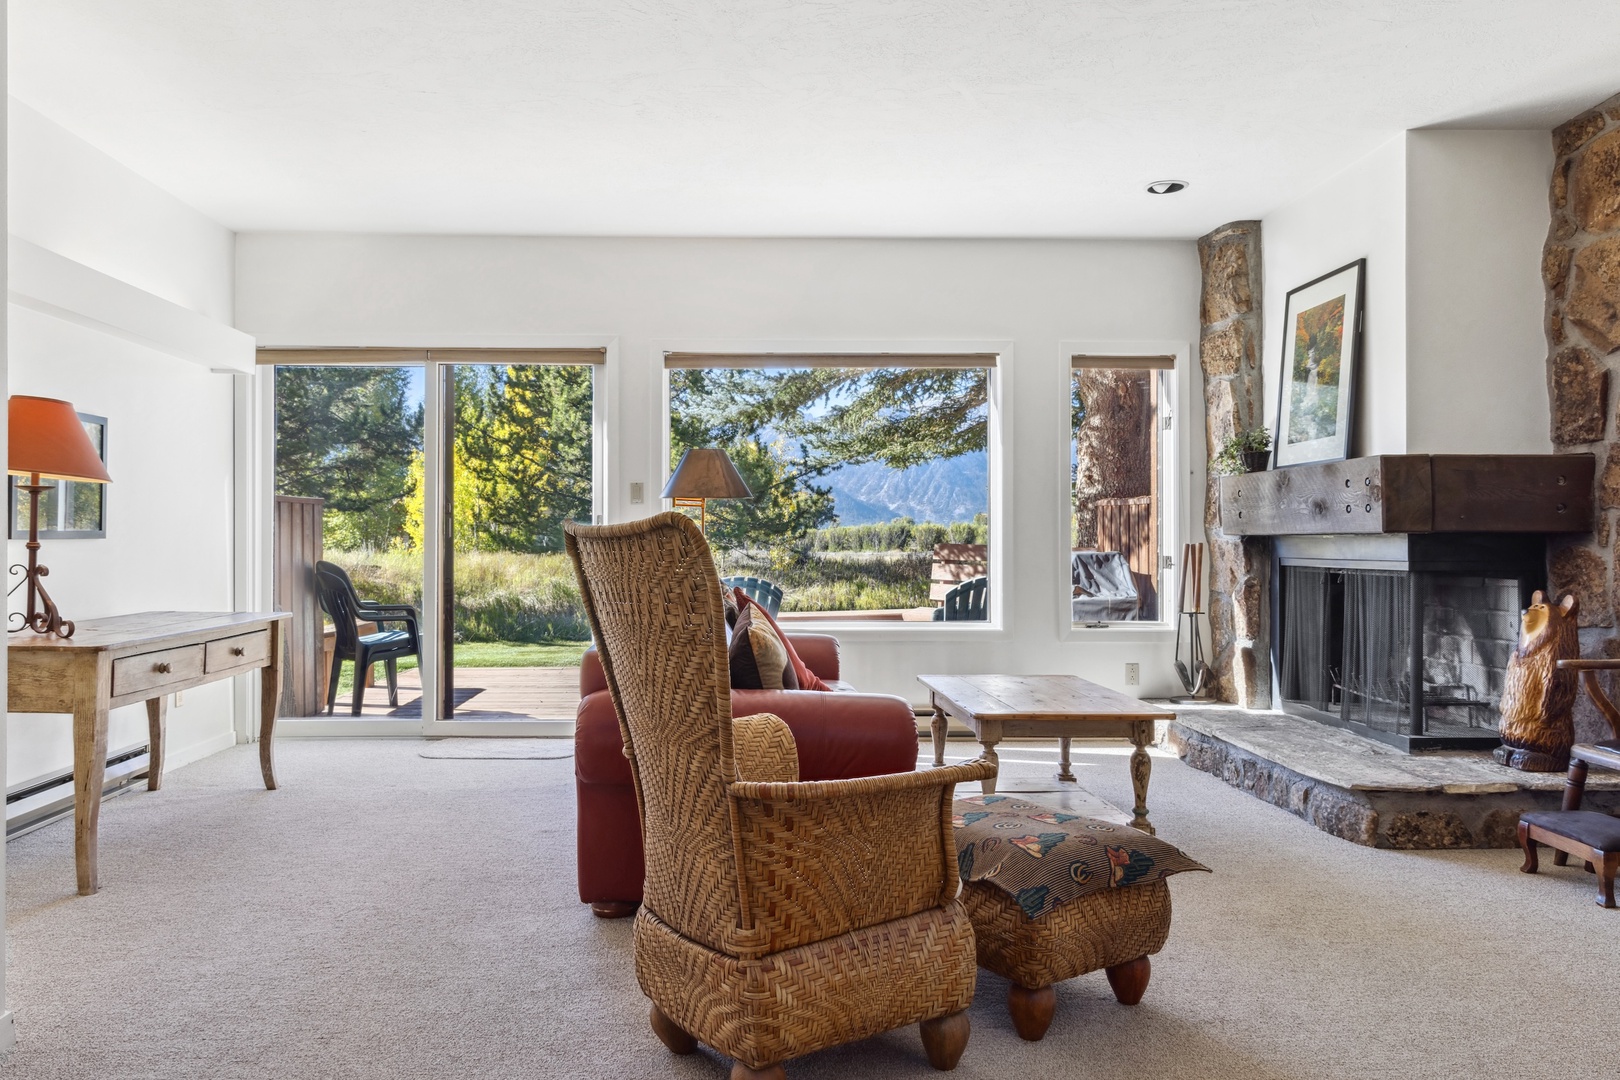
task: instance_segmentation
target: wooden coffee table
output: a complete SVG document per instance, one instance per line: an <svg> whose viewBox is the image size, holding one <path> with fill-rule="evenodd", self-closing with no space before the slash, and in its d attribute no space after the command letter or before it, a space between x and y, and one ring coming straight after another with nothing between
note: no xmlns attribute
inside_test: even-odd
<svg viewBox="0 0 1620 1080"><path fill-rule="evenodd" d="M1131 826L1153 834L1154 830L1148 819L1147 792L1152 764L1145 748L1153 738L1155 721L1175 719L1175 714L1072 675L922 675L917 678L930 690L933 710L932 733L936 766L943 766L948 718L953 716L973 732L989 761L998 762L995 746L1004 738L1059 738L1061 747L1059 782L1077 783L1071 768L1071 738L1129 738L1135 747L1129 763L1135 798ZM995 793L995 777L981 781L985 795Z"/></svg>

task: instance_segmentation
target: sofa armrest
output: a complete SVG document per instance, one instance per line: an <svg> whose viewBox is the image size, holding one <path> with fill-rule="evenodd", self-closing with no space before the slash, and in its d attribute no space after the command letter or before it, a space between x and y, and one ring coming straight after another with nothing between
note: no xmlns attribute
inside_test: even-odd
<svg viewBox="0 0 1620 1080"><path fill-rule="evenodd" d="M821 679L831 682L840 679L839 639L831 635L806 633L787 633L788 637L801 660Z"/></svg>
<svg viewBox="0 0 1620 1080"><path fill-rule="evenodd" d="M593 693L607 689L607 683L598 653L594 645L586 650L581 659L580 668L580 697L587 697Z"/></svg>

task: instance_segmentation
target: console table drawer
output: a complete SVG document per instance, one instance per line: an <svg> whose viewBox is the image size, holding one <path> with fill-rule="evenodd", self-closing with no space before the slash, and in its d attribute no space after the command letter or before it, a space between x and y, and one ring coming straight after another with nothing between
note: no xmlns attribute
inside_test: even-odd
<svg viewBox="0 0 1620 1080"><path fill-rule="evenodd" d="M206 644L206 671L210 673L252 664L263 664L269 656L269 631L257 631L252 633L211 641Z"/></svg>
<svg viewBox="0 0 1620 1080"><path fill-rule="evenodd" d="M118 697L187 682L201 677L204 671L205 645L198 644L120 658L113 661L111 696Z"/></svg>

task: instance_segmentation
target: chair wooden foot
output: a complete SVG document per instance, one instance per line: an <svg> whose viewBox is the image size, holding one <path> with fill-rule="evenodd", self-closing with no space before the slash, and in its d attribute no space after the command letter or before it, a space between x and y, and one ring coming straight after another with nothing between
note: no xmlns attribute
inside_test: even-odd
<svg viewBox="0 0 1620 1080"><path fill-rule="evenodd" d="M1030 990L1013 982L1009 987L1008 1000L1009 1013L1019 1036L1026 1041L1040 1041L1049 1027L1055 1012L1055 989L1050 986Z"/></svg>
<svg viewBox="0 0 1620 1080"><path fill-rule="evenodd" d="M1612 909L1617 906L1615 896L1615 878L1620 869L1620 854L1605 854L1601 865L1596 870L1599 888L1596 902L1601 906Z"/></svg>
<svg viewBox="0 0 1620 1080"><path fill-rule="evenodd" d="M689 1055L697 1049L697 1040L688 1032L680 1027L657 1007L652 1005L650 1015L651 1027L662 1043L675 1055Z"/></svg>
<svg viewBox="0 0 1620 1080"><path fill-rule="evenodd" d="M1133 1006L1140 1002L1148 985L1151 973L1151 965L1148 957L1144 956L1123 964L1113 966L1106 969L1107 978L1117 999L1121 1004Z"/></svg>
<svg viewBox="0 0 1620 1080"><path fill-rule="evenodd" d="M1537 842L1529 836L1529 825L1521 820L1517 829L1517 837L1519 845L1524 853L1524 861L1520 868L1522 873L1531 874L1537 873L1539 866ZM1564 865L1558 860L1565 857L1565 852L1559 851L1555 853L1555 864Z"/></svg>
<svg viewBox="0 0 1620 1080"><path fill-rule="evenodd" d="M921 1021L920 1026L921 1038L930 1064L938 1071L952 1071L959 1062L967 1045L970 1033L970 1023L968 1014L965 1010L942 1017Z"/></svg>
<svg viewBox="0 0 1620 1080"><path fill-rule="evenodd" d="M629 917L634 915L640 907L639 902L615 901L600 901L591 903L591 912L595 917L605 919L616 919Z"/></svg>
<svg viewBox="0 0 1620 1080"><path fill-rule="evenodd" d="M774 1065L763 1069L752 1069L740 1062L734 1062L730 1075L730 1080L785 1080L786 1075L785 1070L781 1064Z"/></svg>

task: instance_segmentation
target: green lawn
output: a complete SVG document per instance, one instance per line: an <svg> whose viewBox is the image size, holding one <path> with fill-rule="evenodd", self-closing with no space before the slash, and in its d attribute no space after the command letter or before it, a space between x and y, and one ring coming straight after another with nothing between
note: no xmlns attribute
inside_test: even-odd
<svg viewBox="0 0 1620 1080"><path fill-rule="evenodd" d="M462 643L455 646L455 663L458 668L576 667L590 643L586 640L542 643L487 642ZM353 664L343 665L339 686L340 694L351 693L353 685ZM419 665L415 658L403 658L398 665L401 671L415 669ZM375 681L377 685L385 685L384 673L379 663Z"/></svg>

